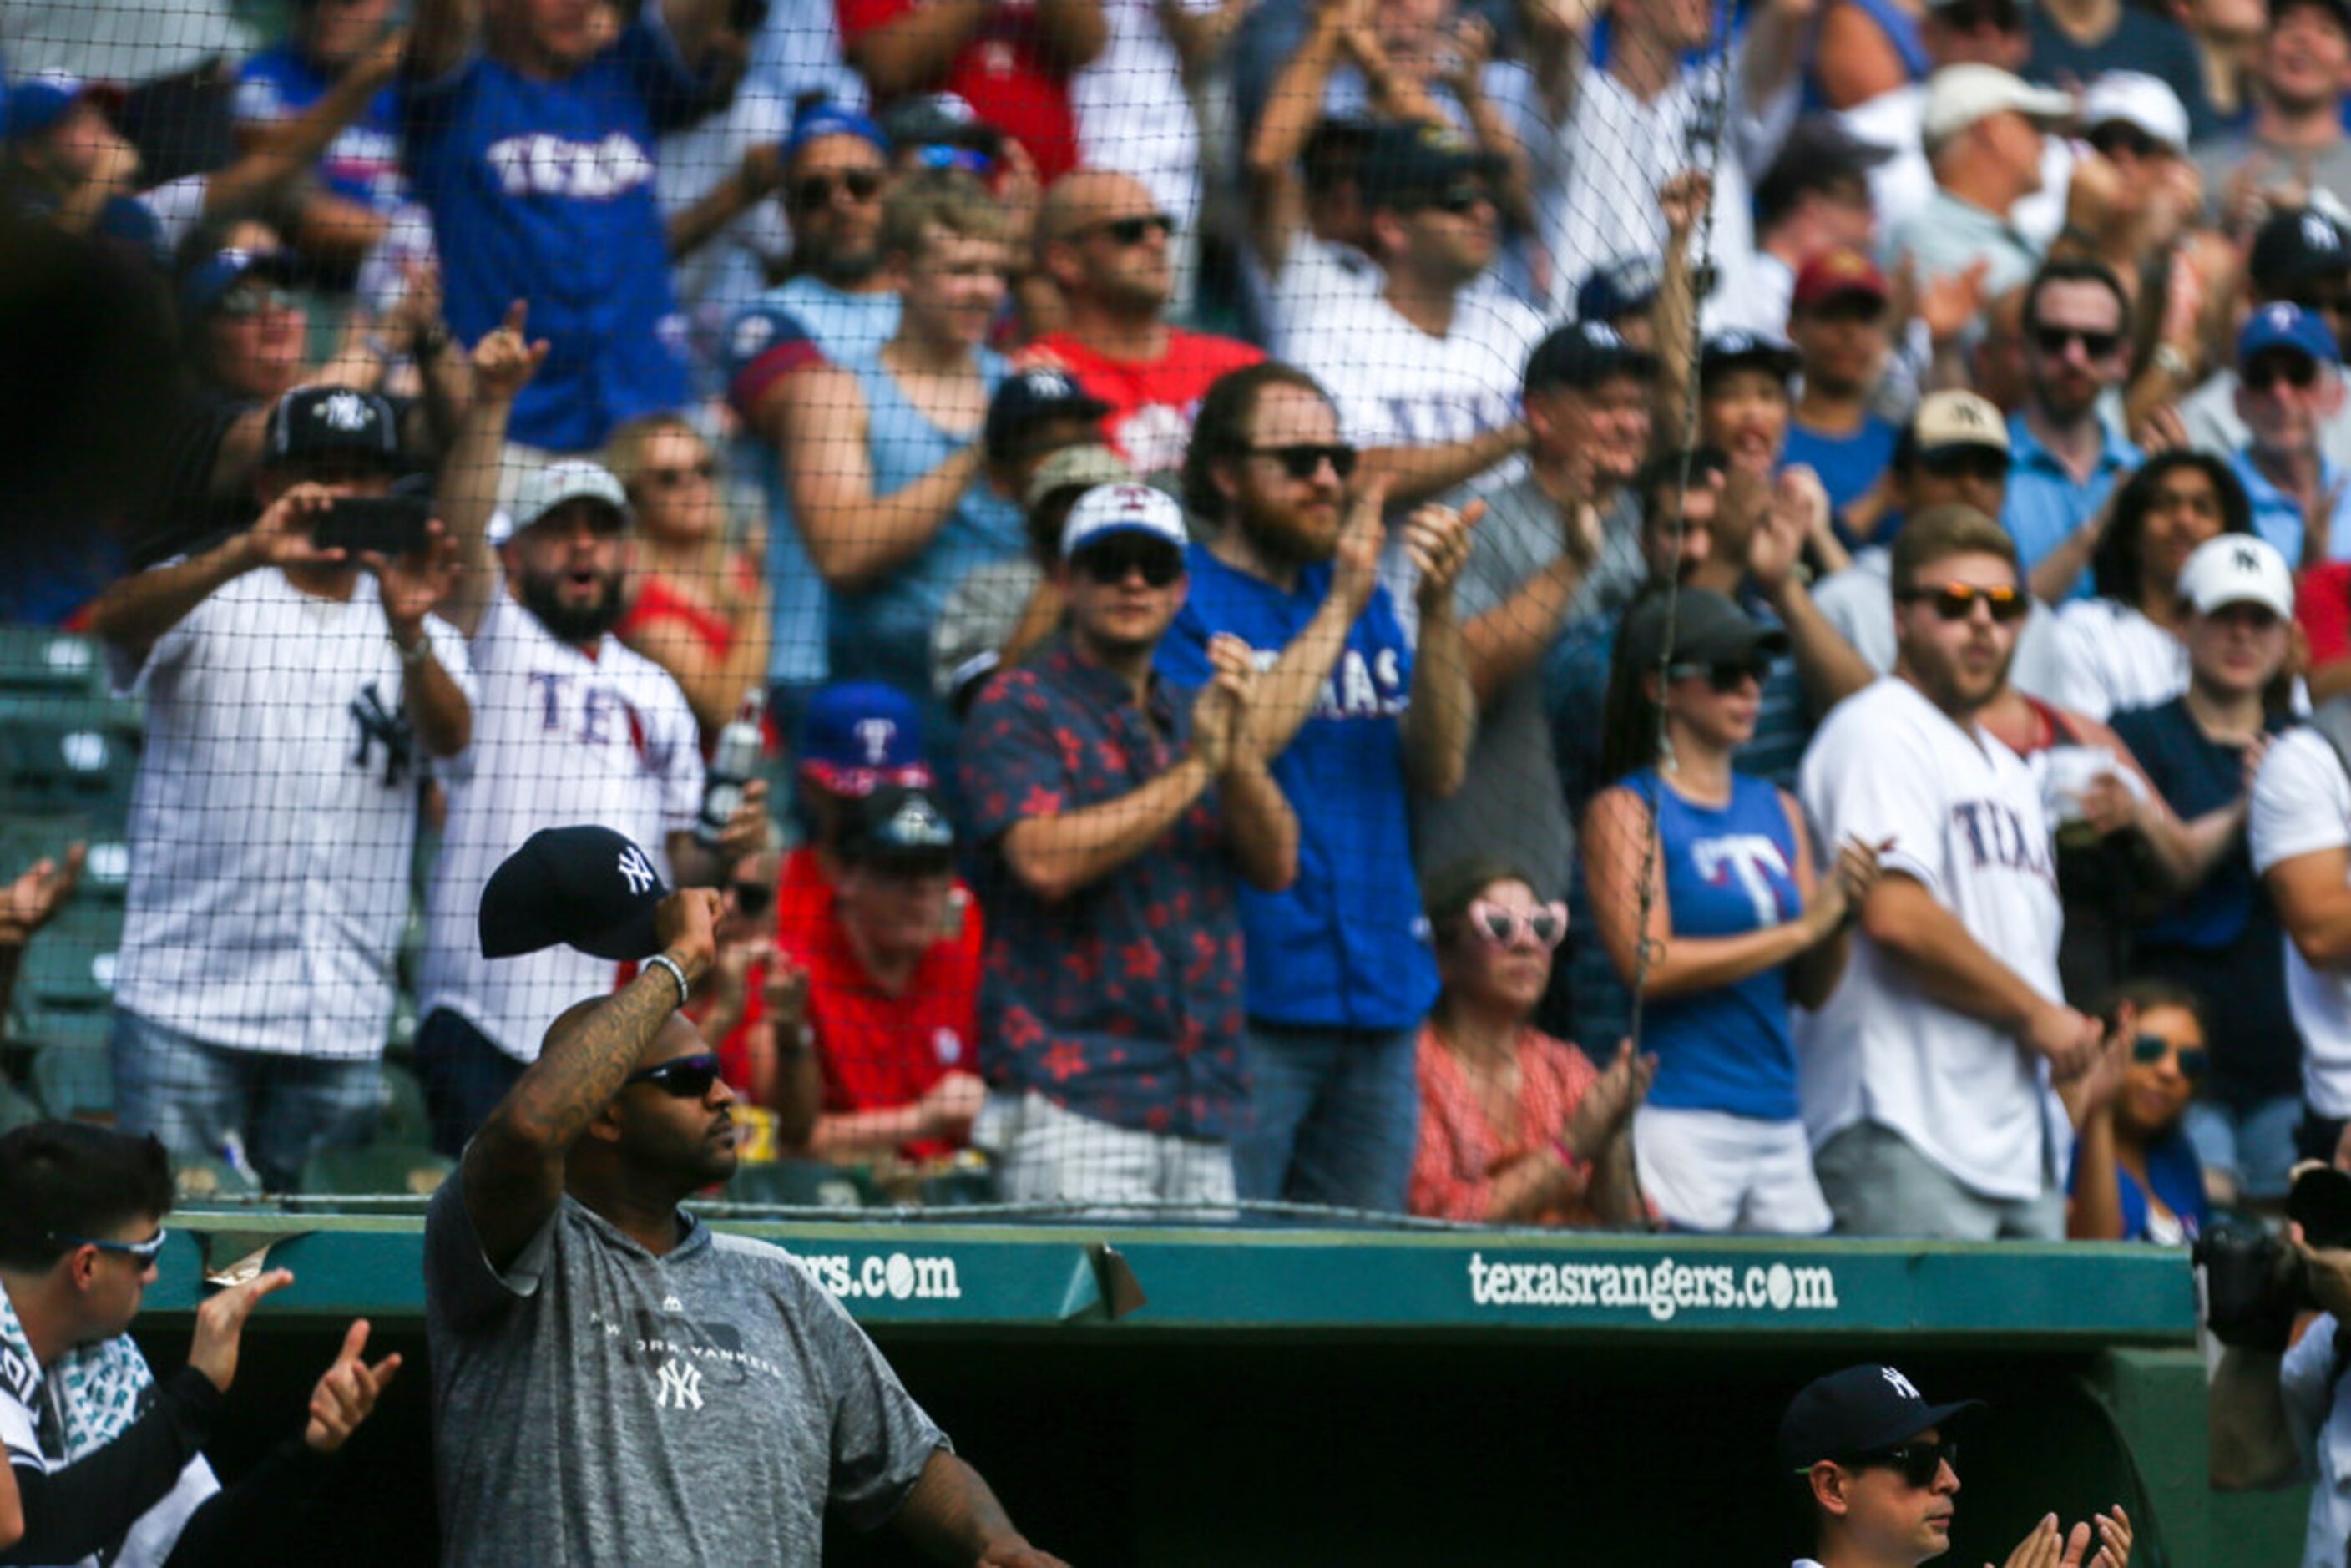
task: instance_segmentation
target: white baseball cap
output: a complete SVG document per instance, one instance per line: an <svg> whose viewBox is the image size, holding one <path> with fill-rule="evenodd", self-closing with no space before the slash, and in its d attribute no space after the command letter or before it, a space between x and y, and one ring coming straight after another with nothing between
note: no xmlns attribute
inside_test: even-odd
<svg viewBox="0 0 2351 1568"><path fill-rule="evenodd" d="M517 484L512 513L502 510L492 516L486 533L491 545L500 545L568 501L584 498L608 503L628 519L631 514L626 492L615 476L599 464L582 459L562 459L528 470Z"/></svg>
<svg viewBox="0 0 2351 1568"><path fill-rule="evenodd" d="M1936 72L1928 82L1921 119L1922 140L1929 151L1991 114L2011 110L2045 126L2073 120L2076 109L2072 96L2061 89L2031 84L2005 70L1986 64L1970 63L1949 66Z"/></svg>
<svg viewBox="0 0 2351 1568"><path fill-rule="evenodd" d="M2080 107L2080 122L2085 132L2106 124L2123 121L2137 128L2175 153L2185 153L2190 131L2187 111L2173 89L2153 75L2134 71L2113 71L2100 75L2085 89Z"/></svg>
<svg viewBox="0 0 2351 1568"><path fill-rule="evenodd" d="M2226 534L2206 541L2192 553L2179 573L2179 592L2199 613L2209 614L2230 604L2249 602L2264 606L2283 619L2293 616L2294 594L2292 574L2282 554L2266 541L2250 534Z"/></svg>
<svg viewBox="0 0 2351 1568"><path fill-rule="evenodd" d="M1117 533L1138 533L1155 538L1181 549L1188 538L1182 511L1175 500L1161 490L1138 483L1100 485L1081 496L1067 517L1062 534L1061 555L1065 561L1090 545Z"/></svg>

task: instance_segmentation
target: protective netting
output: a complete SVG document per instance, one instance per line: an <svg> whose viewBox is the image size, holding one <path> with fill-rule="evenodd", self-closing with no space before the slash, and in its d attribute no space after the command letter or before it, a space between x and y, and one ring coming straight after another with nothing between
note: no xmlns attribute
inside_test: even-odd
<svg viewBox="0 0 2351 1568"><path fill-rule="evenodd" d="M662 925L740 1134L727 1199L752 1203L1824 1229L1797 1100L1795 1034L1836 995L1879 855L1800 778L1834 709L1893 665L1892 523L1954 499L2002 516L2043 599L2073 596L2121 460L2062 446L2047 505L2001 512L2007 412L2095 357L2114 420L2178 422L2196 368L2230 363L2238 280L2220 259L2262 212L2178 201L2175 88L2142 73L2081 121L2144 141L2080 145L2057 213L2017 141L2061 120L2007 5L1457 0L316 0L172 5L1 5L12 507L0 579L0 876L49 860L0 912L0 965L16 962L0 1121L87 1116L162 1135L190 1192L370 1196L428 1189L580 1001L670 978L613 934L653 883L721 890L713 952ZM482 914L491 873L543 828L610 828L631 851L550 849L520 935ZM2022 285L2052 249L2080 269L2031 312ZM2093 1009L2130 966L2114 955L2066 997ZM2325 216L2323 171L2268 203ZM1965 1188L2005 1194L1967 1148L1945 1162ZM2006 1029L2070 1071L2047 1018ZM2095 761L2047 787L2079 806Z"/></svg>

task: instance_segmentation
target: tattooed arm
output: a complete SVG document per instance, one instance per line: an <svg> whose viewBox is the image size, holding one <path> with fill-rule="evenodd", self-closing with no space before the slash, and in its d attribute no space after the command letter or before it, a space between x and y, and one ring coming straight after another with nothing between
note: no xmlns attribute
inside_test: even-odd
<svg viewBox="0 0 2351 1568"><path fill-rule="evenodd" d="M649 964L629 985L611 996L573 1006L550 1026L539 1055L468 1145L459 1171L464 1198L485 1259L503 1273L546 1223L561 1199L567 1153L608 1103L681 1002L675 979L664 967ZM655 914L660 949L695 983L714 961L718 894L711 889L684 889L664 899Z"/></svg>

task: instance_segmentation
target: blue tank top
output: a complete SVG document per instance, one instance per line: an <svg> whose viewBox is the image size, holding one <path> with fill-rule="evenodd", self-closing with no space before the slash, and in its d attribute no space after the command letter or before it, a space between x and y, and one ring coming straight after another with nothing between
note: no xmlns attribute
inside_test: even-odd
<svg viewBox="0 0 2351 1568"><path fill-rule="evenodd" d="M926 719L944 719L944 711L933 699L930 674L930 637L947 594L974 567L1021 555L1026 544L1021 513L977 477L925 549L863 591L835 593L829 612L829 638L832 680L882 680L923 702ZM908 401L876 353L845 361L859 378L869 405L868 444L875 496L892 496L919 479L977 437L978 431L949 432L938 428ZM977 359L991 399L1008 371L1003 356L982 349Z"/></svg>
<svg viewBox="0 0 2351 1568"><path fill-rule="evenodd" d="M1627 775L1623 785L1656 810L1673 933L1681 937L1729 937L1785 923L1800 915L1803 904L1794 873L1796 844L1776 785L1734 773L1732 797L1724 808L1698 804L1664 787L1654 768ZM1656 1052L1660 1064L1647 1103L1663 1108L1711 1111L1771 1121L1793 1121L1800 1113L1783 967L1773 967L1726 987L1650 1003L1645 1011L1645 1049Z"/></svg>

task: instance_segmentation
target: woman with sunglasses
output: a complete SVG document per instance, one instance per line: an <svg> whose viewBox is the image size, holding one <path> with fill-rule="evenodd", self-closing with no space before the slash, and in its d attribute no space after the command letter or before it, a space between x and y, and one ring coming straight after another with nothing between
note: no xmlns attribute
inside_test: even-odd
<svg viewBox="0 0 2351 1568"><path fill-rule="evenodd" d="M1497 1224L1633 1226L1647 1218L1633 1170L1627 1126L1656 1071L1656 1061L1622 1042L1605 1071L1595 1070L1583 1051L1532 1028L1527 1021L1548 985L1552 954L1565 936L1568 916L1562 903L1540 903L1524 873L1499 861L1478 857L1445 867L1426 880L1425 908L1435 943L1441 989L1416 1043L1416 1071L1421 1103L1419 1132L1408 1192L1409 1212L1427 1217Z"/></svg>
<svg viewBox="0 0 2351 1568"><path fill-rule="evenodd" d="M2118 489L2091 564L2096 597L2064 605L2055 626L2056 688L2043 695L2068 710L2102 721L2121 708L2150 706L2174 698L2188 686L2188 657L2181 641L2180 572L2196 548L2221 534L2249 534L2252 525L2245 488L2225 462L2203 452L2173 450L2153 456Z"/></svg>
<svg viewBox="0 0 2351 1568"><path fill-rule="evenodd" d="M2069 1184L2068 1236L2074 1239L2142 1240L2174 1246L2193 1241L2210 1218L2201 1164L2184 1125L2189 1106L2210 1069L2203 1007L2194 993L2164 979L2142 978L2121 987L2108 1010L2110 1047L2097 1064L2067 1092L2078 1128Z"/></svg>
<svg viewBox="0 0 2351 1568"><path fill-rule="evenodd" d="M1723 595L1687 589L1636 605L1618 640L1606 717L1605 771L1618 781L1592 802L1580 838L1600 941L1618 973L1646 1005L1645 1040L1660 1061L1656 1086L1634 1125L1642 1188L1669 1224L1686 1230L1813 1234L1828 1231L1833 1218L1814 1176L1800 1109L1789 1002L1817 1008L1835 988L1848 956L1847 929L1877 874L1876 850L1854 842L1841 849L1834 874L1819 880L1804 814L1786 790L1732 770L1732 753L1753 734L1763 675L1785 635L1756 622Z"/></svg>
<svg viewBox="0 0 2351 1568"><path fill-rule="evenodd" d="M629 423L614 434L607 462L628 493L637 526L633 601L615 631L625 644L660 665L678 682L700 726L706 748L750 692L766 686L769 647L769 591L757 564L765 549L756 541L739 549L729 538L720 468L714 449L683 418L661 413Z"/></svg>

